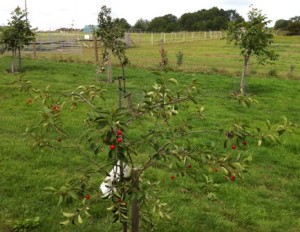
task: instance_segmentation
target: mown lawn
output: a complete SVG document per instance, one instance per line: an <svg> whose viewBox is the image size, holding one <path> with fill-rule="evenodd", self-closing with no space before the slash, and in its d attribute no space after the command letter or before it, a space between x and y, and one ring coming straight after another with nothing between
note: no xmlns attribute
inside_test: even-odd
<svg viewBox="0 0 300 232"><path fill-rule="evenodd" d="M61 212L65 206L57 206L58 198L47 194L43 189L47 186L59 187L75 176L80 176L88 164L87 159L74 150L32 150L26 142L25 130L38 120L40 107L34 100L32 104L27 104L28 94L20 91L12 82L21 75L35 87L44 89L50 84L50 91L54 93L70 91L80 85L85 85L96 80L96 65L24 59L25 72L21 74L10 74L5 71L9 66L10 58L0 56L0 165L0 187L0 231L11 231L11 221L40 217L40 225L36 228L28 231L120 231L120 225L111 223L111 218L106 210L108 203L100 198L101 194L91 196L96 204L91 210L92 218L79 227L60 227L59 222L63 220ZM297 232L300 227L300 181L300 129L296 128L293 135L284 135L284 145L267 144L259 148L255 141L249 141L249 151L253 156L249 175L246 174L244 179L238 179L234 182L225 182L221 172L215 173L215 177L220 186L216 192L217 200L210 200L201 185L188 178L180 177L171 182L170 174L160 169L151 169L146 173L150 179L160 181L162 188L161 198L172 207L172 220L157 220L158 231L174 232L179 231L193 232L204 231L222 231L226 232L255 231L259 232L274 231L282 231ZM300 107L300 81L275 78L249 77L247 90L258 103L249 108L239 105L236 101L229 97L232 92L238 90L239 78L229 76L175 72L169 72L168 76L176 78L181 85L187 83L193 78L198 80L201 90L198 97L205 110L206 121L197 123L198 129L210 129L229 128L236 119L245 121L252 127L263 127L267 118L272 123L280 123L282 115L299 125ZM127 68L126 72L128 91L133 92L133 102L138 103L143 95L143 89L148 89L155 82L156 76L149 71L136 68ZM81 136L81 126L88 110L84 106L75 111L66 110L63 116L66 120L66 128L76 137ZM104 108L116 107L118 94L117 81L112 84L101 82L107 90L105 102L101 101L99 105ZM223 135L208 135L204 140L214 138L222 147ZM181 116L188 121L194 119L184 111ZM144 128L136 126L135 134L141 134ZM101 164L106 158L100 155L97 159ZM66 138L63 142L67 146L73 142ZM101 183L104 177L100 176L94 183ZM196 142L204 138L195 137ZM119 75L116 67L114 75Z"/></svg>

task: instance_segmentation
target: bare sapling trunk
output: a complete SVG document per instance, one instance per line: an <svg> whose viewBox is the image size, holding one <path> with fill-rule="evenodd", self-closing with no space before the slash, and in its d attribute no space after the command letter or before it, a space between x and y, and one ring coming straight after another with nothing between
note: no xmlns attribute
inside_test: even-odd
<svg viewBox="0 0 300 232"><path fill-rule="evenodd" d="M32 45L33 45L33 58L36 59L36 41L34 41Z"/></svg>
<svg viewBox="0 0 300 232"><path fill-rule="evenodd" d="M16 70L16 49L13 49L12 52L12 57L13 55L11 66L11 71L13 74Z"/></svg>
<svg viewBox="0 0 300 232"><path fill-rule="evenodd" d="M22 49L18 48L18 54L19 68L19 72L23 71L22 70L21 59L21 50Z"/></svg>
<svg viewBox="0 0 300 232"><path fill-rule="evenodd" d="M250 57L246 56L245 55L244 60L243 71L241 80L240 85L240 90L241 94L244 94L245 90L246 81L246 77L248 72L249 60Z"/></svg>

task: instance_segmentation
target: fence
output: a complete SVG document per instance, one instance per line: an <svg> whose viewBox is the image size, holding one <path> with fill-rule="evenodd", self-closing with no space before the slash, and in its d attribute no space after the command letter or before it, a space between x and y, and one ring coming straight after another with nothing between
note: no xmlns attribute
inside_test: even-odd
<svg viewBox="0 0 300 232"><path fill-rule="evenodd" d="M71 33L60 31L62 32L58 32L38 33L36 36L36 41L23 49L26 51L41 52L56 52L77 53L82 53L82 44L81 40L82 35L80 34L75 33Z"/></svg>
<svg viewBox="0 0 300 232"><path fill-rule="evenodd" d="M222 31L207 31L191 32L187 32L183 31L183 32L160 33L151 33L151 37L150 42L153 45L162 41L165 43L188 42L201 40L205 40L220 39L226 37L226 32Z"/></svg>

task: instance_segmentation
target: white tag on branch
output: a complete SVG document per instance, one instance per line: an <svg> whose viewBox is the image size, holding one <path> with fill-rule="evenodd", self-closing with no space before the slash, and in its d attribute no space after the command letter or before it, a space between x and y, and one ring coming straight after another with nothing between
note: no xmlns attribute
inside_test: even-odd
<svg viewBox="0 0 300 232"><path fill-rule="evenodd" d="M104 196L102 197L106 197L110 195L111 195L112 189L112 183L115 181L119 181L120 177L120 171L121 163L122 162L118 161L109 174L101 184L100 186L100 190L101 190ZM125 178L128 178L130 176L131 172L131 167L127 165L127 164L123 162L123 174Z"/></svg>

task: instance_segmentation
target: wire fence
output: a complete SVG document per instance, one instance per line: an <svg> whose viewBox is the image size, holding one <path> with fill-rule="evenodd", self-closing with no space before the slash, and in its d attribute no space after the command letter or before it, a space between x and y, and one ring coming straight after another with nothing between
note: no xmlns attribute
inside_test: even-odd
<svg viewBox="0 0 300 232"><path fill-rule="evenodd" d="M89 48L94 47L94 36L91 34L85 34L82 32L69 32L62 31L58 32L49 32L37 33L35 42L24 48L24 51L43 52L51 52L78 53L82 53L82 48ZM136 46L141 45L153 45L160 44L162 41L164 44L173 43L188 42L202 40L207 40L220 39L226 37L226 32L222 31L210 31L188 32L184 32L161 33L157 33L129 32L125 33L124 40L128 47Z"/></svg>

